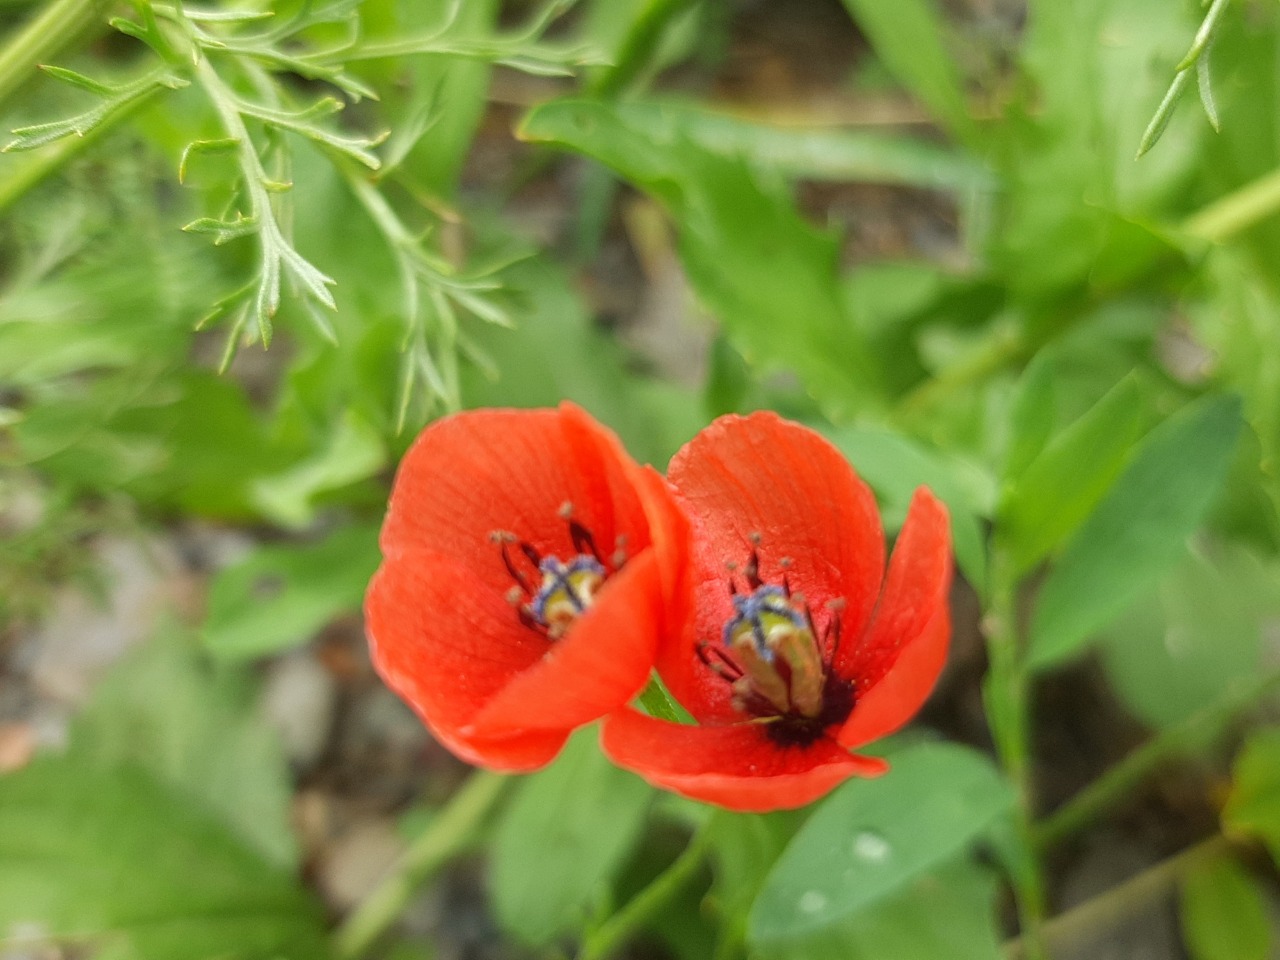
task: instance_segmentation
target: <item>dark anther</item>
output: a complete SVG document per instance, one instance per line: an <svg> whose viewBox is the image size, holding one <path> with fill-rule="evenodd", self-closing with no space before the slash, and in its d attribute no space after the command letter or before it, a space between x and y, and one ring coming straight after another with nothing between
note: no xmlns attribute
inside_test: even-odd
<svg viewBox="0 0 1280 960"><path fill-rule="evenodd" d="M500 543L500 552L505 567L507 571L512 578L526 594L532 593L531 588L529 583L523 574L516 566L508 550L508 544L505 540Z"/></svg>
<svg viewBox="0 0 1280 960"><path fill-rule="evenodd" d="M701 662L715 673L732 681L738 679L743 675L743 671L728 655L725 651L703 640L696 648L696 652Z"/></svg>
<svg viewBox="0 0 1280 960"><path fill-rule="evenodd" d="M536 619L527 606L523 605L517 608L517 612L519 620L522 625L545 635L548 632L546 626Z"/></svg>
<svg viewBox="0 0 1280 960"><path fill-rule="evenodd" d="M568 522L570 535L575 551L579 554L589 553L598 561L603 563L603 559L598 550L591 532L576 520L569 518Z"/></svg>
<svg viewBox="0 0 1280 960"><path fill-rule="evenodd" d="M825 635L823 639L823 646L829 648L829 662L836 661L842 635L842 622L839 610L834 610Z"/></svg>
<svg viewBox="0 0 1280 960"><path fill-rule="evenodd" d="M752 591L756 590L764 584L759 575L759 560L757 548L753 547L747 564L744 570L744 575Z"/></svg>
<svg viewBox="0 0 1280 960"><path fill-rule="evenodd" d="M538 551L526 541L521 541L519 547L522 552L535 568L540 568L542 558Z"/></svg>

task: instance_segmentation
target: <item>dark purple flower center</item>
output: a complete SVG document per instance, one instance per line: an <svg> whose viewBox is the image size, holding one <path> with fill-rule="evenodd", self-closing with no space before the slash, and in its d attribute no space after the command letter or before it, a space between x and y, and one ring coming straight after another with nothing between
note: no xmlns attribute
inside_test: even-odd
<svg viewBox="0 0 1280 960"><path fill-rule="evenodd" d="M820 640L811 609L803 596L793 593L784 572L780 584L765 583L760 577L758 551L754 546L743 573L749 592L740 592L731 570L729 582L734 614L724 623L718 644L705 640L699 647L699 656L708 668L731 684L734 708L763 722L768 736L781 745L805 746L819 739L829 727L843 723L854 707L854 685L830 670L840 642L842 601L827 603L829 618Z"/></svg>
<svg viewBox="0 0 1280 960"><path fill-rule="evenodd" d="M543 554L528 542L507 531L494 531L489 538L499 546L503 564L514 583L507 596L522 624L552 640L562 637L577 618L589 609L603 583L625 563L626 557L622 538L607 563L601 554L592 531L574 518L572 504L567 502L560 508L560 515L566 521L574 553L566 561L553 554Z"/></svg>

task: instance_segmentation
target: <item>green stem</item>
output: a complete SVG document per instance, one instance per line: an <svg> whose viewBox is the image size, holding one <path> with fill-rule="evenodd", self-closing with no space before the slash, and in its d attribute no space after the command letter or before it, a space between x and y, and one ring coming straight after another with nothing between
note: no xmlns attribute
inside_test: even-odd
<svg viewBox="0 0 1280 960"><path fill-rule="evenodd" d="M1280 168L1243 186L1212 203L1184 221L1180 229L1184 234L1213 243L1220 243L1227 240L1280 210Z"/></svg>
<svg viewBox="0 0 1280 960"><path fill-rule="evenodd" d="M37 66L73 42L97 22L100 26L99 11L101 0L54 0L12 37L0 52L0 104L4 103L33 73Z"/></svg>
<svg viewBox="0 0 1280 960"><path fill-rule="evenodd" d="M1023 941L1029 960L1044 960L1047 956L1042 930L1047 907L1042 874L1032 839L1035 801L1030 750L1027 674L1023 663L1016 619L1016 574L1006 552L996 546L991 553L989 604L984 624L988 647L989 669L984 685L984 696L998 756L1016 792L1015 830L1019 844L1019 862L1011 874Z"/></svg>
<svg viewBox="0 0 1280 960"><path fill-rule="evenodd" d="M477 830L511 781L505 776L478 770L458 791L393 867L379 885L346 919L336 932L336 952L340 960L355 960L367 954L394 924L413 895L434 873L470 844Z"/></svg>
<svg viewBox="0 0 1280 960"><path fill-rule="evenodd" d="M608 98L618 95L627 88L650 60L672 19L681 12L692 7L699 0L649 0L648 4L636 19L627 36L614 64L600 73L588 88L591 93L602 98Z"/></svg>
<svg viewBox="0 0 1280 960"><path fill-rule="evenodd" d="M1169 761L1203 751L1220 738L1234 719L1280 685L1280 673L1271 674L1193 715L1182 722L1163 731L1150 741L1133 752L1038 825L1034 837L1037 848L1043 850L1050 848L1096 820L1108 810L1127 799L1136 787Z"/></svg>
<svg viewBox="0 0 1280 960"><path fill-rule="evenodd" d="M936 377L927 381L904 396L898 405L898 415L907 419L933 408L953 392L987 379L991 375L1030 354L1032 350L1018 331L1002 327L995 330L987 342L966 359L944 370Z"/></svg>
<svg viewBox="0 0 1280 960"><path fill-rule="evenodd" d="M663 909L697 874L702 866L710 846L710 831L701 828L678 858L635 897L588 936L577 956L577 960L604 960L623 946L660 913Z"/></svg>
<svg viewBox="0 0 1280 960"><path fill-rule="evenodd" d="M1054 950L1073 954L1078 953L1081 946L1100 941L1105 934L1147 904L1167 894L1169 890L1192 870L1209 860L1236 852L1237 848L1222 835L1217 835L1143 871L1126 881L1048 921L1043 928L1044 939ZM1006 960L1020 960L1031 955L1024 937L1007 943L1004 949Z"/></svg>

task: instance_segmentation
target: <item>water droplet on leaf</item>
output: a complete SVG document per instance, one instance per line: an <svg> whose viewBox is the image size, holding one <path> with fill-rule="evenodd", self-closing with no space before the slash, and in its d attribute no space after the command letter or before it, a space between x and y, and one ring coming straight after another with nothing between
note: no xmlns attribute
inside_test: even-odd
<svg viewBox="0 0 1280 960"><path fill-rule="evenodd" d="M883 836L872 830L863 830L856 834L852 843L852 852L855 858L865 862L880 863L888 858L890 851L890 846Z"/></svg>
<svg viewBox="0 0 1280 960"><path fill-rule="evenodd" d="M819 913L828 903L828 899L825 894L815 890L811 890L804 893L800 898L798 904L799 909L802 913L811 914Z"/></svg>

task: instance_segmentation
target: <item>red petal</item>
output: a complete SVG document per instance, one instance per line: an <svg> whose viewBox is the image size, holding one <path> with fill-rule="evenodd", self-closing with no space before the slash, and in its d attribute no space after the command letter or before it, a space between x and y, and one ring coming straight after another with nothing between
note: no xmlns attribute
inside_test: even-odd
<svg viewBox="0 0 1280 960"><path fill-rule="evenodd" d="M386 683L413 707L433 734L452 751L472 763L507 770L529 770L545 764L559 751L569 731L540 731L502 739L471 737L463 732L486 702L546 653L546 639L519 624L511 607L499 595L486 589L454 559L425 551L404 552L385 561L371 583L365 605L366 623L374 665Z"/></svg>
<svg viewBox="0 0 1280 960"><path fill-rule="evenodd" d="M625 709L607 717L602 730L602 749L615 763L640 775L649 783L694 799L745 812L759 812L800 807L820 797L850 776L878 776L889 768L882 759L852 755L827 738L806 747L781 747L769 740L758 723L721 726L695 726L675 724Z"/></svg>
<svg viewBox="0 0 1280 960"><path fill-rule="evenodd" d="M892 556L883 597L868 631L859 644L851 645L835 666L837 674L856 680L858 692L855 709L837 737L846 747L856 747L891 733L906 723L926 701L945 663L950 634L948 596L952 572L951 542L947 509L924 487L916 492Z"/></svg>
<svg viewBox="0 0 1280 960"><path fill-rule="evenodd" d="M615 437L578 408L567 404L556 410L478 410L456 414L434 422L421 434L400 464L381 538L383 553L389 557L409 549L428 550L457 559L501 596L513 583L489 534L498 530L511 532L544 553L565 557L575 554L560 508L567 501L573 504L575 518L592 532L603 555L612 554L617 536L624 536L631 556L648 545L647 525L630 477L637 467L625 454Z"/></svg>
<svg viewBox="0 0 1280 960"><path fill-rule="evenodd" d="M686 445L673 459L668 475L691 517L694 534L696 624L677 641L665 645L659 652L659 671L674 695L699 719L726 722L740 717L730 704L730 687L702 664L694 651L697 640L719 643L723 625L732 617L727 563L743 568L752 549L752 534L760 534L760 576L767 582L781 584L784 573L794 592L807 598L821 629L825 629L823 605L840 597L846 603L841 626L845 637L861 635L869 620L881 585L884 563L883 535L875 498L839 451L816 432L767 412L720 418ZM734 577L739 590L747 589L740 573ZM785 556L791 560L785 571L780 562Z"/></svg>
<svg viewBox="0 0 1280 960"><path fill-rule="evenodd" d="M564 637L552 643L543 658L510 681L479 713L468 733L485 737L509 735L520 730L572 729L596 719L626 704L644 688L652 668L662 609L662 588L655 552L649 548L606 582L592 607L576 621Z"/></svg>

